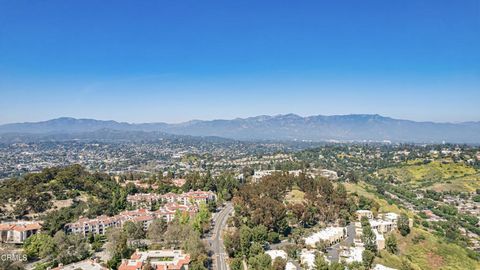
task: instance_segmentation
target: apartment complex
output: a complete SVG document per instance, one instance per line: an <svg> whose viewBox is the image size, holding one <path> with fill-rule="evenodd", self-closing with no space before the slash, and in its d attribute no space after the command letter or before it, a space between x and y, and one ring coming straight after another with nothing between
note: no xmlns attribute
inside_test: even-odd
<svg viewBox="0 0 480 270"><path fill-rule="evenodd" d="M198 205L202 203L207 203L210 201L216 201L216 195L211 191L201 191L199 190L195 191L191 190L188 192L180 194L170 193L163 194L147 193L140 193L132 195L127 195L127 201L133 206L139 208L151 208L153 204L160 202L175 203L179 203L183 205L194 204Z"/></svg>
<svg viewBox="0 0 480 270"><path fill-rule="evenodd" d="M2 243L21 244L29 237L35 234L40 231L41 227L42 227L40 223L36 222L23 222L20 221L16 222L0 223L0 242Z"/></svg>
<svg viewBox="0 0 480 270"><path fill-rule="evenodd" d="M117 215L111 217L103 215L92 219L84 218L79 219L77 222L66 224L65 229L67 233L75 233L84 235L88 235L89 233L96 234L105 234L108 228L122 227L125 222L129 221L142 223L145 231L154 219L162 219L169 223L174 219L177 212L186 213L192 217L199 209L194 205L182 205L175 202L167 203L157 211L150 211L146 209L139 209L131 211L124 211Z"/></svg>
<svg viewBox="0 0 480 270"><path fill-rule="evenodd" d="M153 250L145 251L141 252L137 250L131 257L129 260L125 259L123 260L118 269L121 270L142 270L147 263L151 265L153 269L158 270L188 270L188 266L190 262L190 255L185 253L181 250Z"/></svg>

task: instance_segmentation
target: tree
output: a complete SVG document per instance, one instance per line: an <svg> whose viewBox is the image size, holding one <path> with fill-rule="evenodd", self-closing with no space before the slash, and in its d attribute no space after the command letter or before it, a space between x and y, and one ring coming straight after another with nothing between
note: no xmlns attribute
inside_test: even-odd
<svg viewBox="0 0 480 270"><path fill-rule="evenodd" d="M89 246L86 239L79 235L74 234L70 235L66 235L63 231L58 231L53 238L53 239L57 248L57 253L56 260L61 263L67 264L81 260L86 258L89 254Z"/></svg>
<svg viewBox="0 0 480 270"><path fill-rule="evenodd" d="M323 240L318 241L315 245L316 249L321 252L324 253L325 253L328 246L326 242Z"/></svg>
<svg viewBox="0 0 480 270"><path fill-rule="evenodd" d="M244 269L243 266L242 260L239 258L233 258L231 261L230 266L231 270L242 270Z"/></svg>
<svg viewBox="0 0 480 270"><path fill-rule="evenodd" d="M163 237L164 232L167 230L167 226L166 222L162 219L154 219L147 229L147 238L157 243L161 241Z"/></svg>
<svg viewBox="0 0 480 270"><path fill-rule="evenodd" d="M375 256L375 254L369 250L368 251L367 249L363 251L362 256L362 260L363 264L366 269L370 269L372 266Z"/></svg>
<svg viewBox="0 0 480 270"><path fill-rule="evenodd" d="M252 233L250 228L246 226L242 226L240 229L240 245L242 253L244 256L248 256L250 247L251 245L252 237Z"/></svg>
<svg viewBox="0 0 480 270"><path fill-rule="evenodd" d="M128 239L126 234L122 229L118 228L110 228L107 232L108 246L107 250L108 249L111 254L117 254L122 256L120 257L124 257L124 256L128 251L127 239Z"/></svg>
<svg viewBox="0 0 480 270"><path fill-rule="evenodd" d="M387 251L393 254L396 254L398 251L397 240L394 234L391 234L387 237L386 242L386 247Z"/></svg>
<svg viewBox="0 0 480 270"><path fill-rule="evenodd" d="M52 237L46 234L38 233L26 239L24 246L24 250L26 255L30 258L45 258L51 255L55 252L56 247Z"/></svg>
<svg viewBox="0 0 480 270"><path fill-rule="evenodd" d="M143 229L143 225L141 223L137 223L130 221L126 221L123 226L123 230L125 233L127 237L127 238L130 242L134 240L142 239L145 237L145 233Z"/></svg>
<svg viewBox="0 0 480 270"><path fill-rule="evenodd" d="M331 262L333 263L329 266L329 270L344 270L345 268L345 266L338 262Z"/></svg>
<svg viewBox="0 0 480 270"><path fill-rule="evenodd" d="M208 207L205 203L201 203L203 204L200 204L199 211L195 216L193 220L193 227L195 230L201 234L209 230L210 226L211 213L208 208Z"/></svg>
<svg viewBox="0 0 480 270"><path fill-rule="evenodd" d="M408 235L410 232L409 220L407 215L403 213L399 216L399 217L397 221L397 227L400 232L401 235L404 236Z"/></svg>
<svg viewBox="0 0 480 270"><path fill-rule="evenodd" d="M250 247L248 255L250 257L255 256L264 252L264 250L261 244L256 242L254 242Z"/></svg>
<svg viewBox="0 0 480 270"><path fill-rule="evenodd" d="M318 252L317 252L315 256L315 270L328 270L328 266L329 266L325 259L323 254Z"/></svg>
<svg viewBox="0 0 480 270"><path fill-rule="evenodd" d="M235 257L237 253L241 251L240 240L240 234L238 230L234 230L236 231L229 233L225 233L224 238L224 245L227 252L230 257Z"/></svg>
<svg viewBox="0 0 480 270"><path fill-rule="evenodd" d="M250 266L249 268L257 270L270 270L272 261L270 256L264 253L249 258L248 262Z"/></svg>
<svg viewBox="0 0 480 270"><path fill-rule="evenodd" d="M275 270L284 270L286 266L287 262L286 260L280 257L276 257L273 261L272 269Z"/></svg>
<svg viewBox="0 0 480 270"><path fill-rule="evenodd" d="M362 240L364 243L364 245L365 249L370 251L375 254L377 252L376 237L376 236L371 228L369 224L368 225L363 227L362 234Z"/></svg>

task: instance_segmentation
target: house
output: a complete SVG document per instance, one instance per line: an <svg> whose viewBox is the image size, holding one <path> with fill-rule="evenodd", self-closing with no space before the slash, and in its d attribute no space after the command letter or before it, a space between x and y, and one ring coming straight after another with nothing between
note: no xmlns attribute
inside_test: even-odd
<svg viewBox="0 0 480 270"><path fill-rule="evenodd" d="M372 229L377 231L380 233L388 233L392 231L397 228L397 223L396 221L394 222L390 220L374 219L370 219L369 222Z"/></svg>
<svg viewBox="0 0 480 270"><path fill-rule="evenodd" d="M369 219L373 219L373 215L372 211L368 210L357 210L356 213L358 220L361 220L362 217L367 217Z"/></svg>
<svg viewBox="0 0 480 270"><path fill-rule="evenodd" d="M36 222L30 222L18 221L16 222L0 223L0 242L2 243L21 244L29 237L39 232L42 227L40 223Z"/></svg>
<svg viewBox="0 0 480 270"><path fill-rule="evenodd" d="M118 270L142 270L144 266L148 263L156 270L188 270L189 265L190 261L190 255L185 253L181 250L155 250L143 251L141 252L137 250L131 257L130 259L124 259L118 268Z"/></svg>

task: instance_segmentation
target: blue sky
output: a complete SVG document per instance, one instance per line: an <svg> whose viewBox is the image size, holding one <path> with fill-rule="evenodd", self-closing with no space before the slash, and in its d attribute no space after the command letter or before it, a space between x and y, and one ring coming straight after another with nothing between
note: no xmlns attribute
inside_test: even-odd
<svg viewBox="0 0 480 270"><path fill-rule="evenodd" d="M376 113L397 118L438 121L480 121L480 1L476 0L347 1L141 1L48 1L0 0L0 123L44 120L62 116L116 120L132 122L178 122L193 119L233 118L269 114L296 113L301 115L367 113Z"/></svg>

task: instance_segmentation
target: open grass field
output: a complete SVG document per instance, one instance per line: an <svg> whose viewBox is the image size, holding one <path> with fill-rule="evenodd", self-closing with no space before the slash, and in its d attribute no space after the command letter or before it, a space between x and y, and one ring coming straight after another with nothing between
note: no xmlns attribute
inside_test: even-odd
<svg viewBox="0 0 480 270"><path fill-rule="evenodd" d="M464 177L471 175L475 175L477 173L475 169L462 163L455 163L451 162L445 163L441 161L434 161L426 164L420 163L401 166L402 167L387 168L379 171L379 175L386 177L392 175L399 180L407 182L416 181L439 181L448 179L452 179Z"/></svg>
<svg viewBox="0 0 480 270"><path fill-rule="evenodd" d="M436 270L437 269L480 269L480 263L468 257L466 251L457 245L442 241L432 234L423 230L417 228L413 228L411 233L406 237L396 234L399 248L399 255L408 258L414 269ZM394 268L401 269L402 261L399 256L390 254L385 251L381 251L381 258L377 258L375 262ZM421 234L424 239L417 242L413 239L418 238Z"/></svg>

